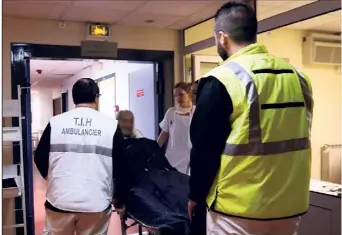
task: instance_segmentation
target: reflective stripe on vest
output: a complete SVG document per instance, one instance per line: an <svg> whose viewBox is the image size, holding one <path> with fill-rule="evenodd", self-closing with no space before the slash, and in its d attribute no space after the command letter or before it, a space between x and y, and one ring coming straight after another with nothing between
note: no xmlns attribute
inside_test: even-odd
<svg viewBox="0 0 342 235"><path fill-rule="evenodd" d="M106 156L108 157L112 157L112 149L107 148L105 147L93 145L88 145L70 144L52 144L50 147L50 153L59 152L65 153L63 152L80 153L89 153Z"/></svg>
<svg viewBox="0 0 342 235"><path fill-rule="evenodd" d="M257 89L253 79L247 71L240 65L234 62L229 62L224 65L234 72L237 77L244 85L246 89L247 100L250 106L249 117L249 144L235 144L227 143L223 152L224 155L232 156L261 155L281 154L282 153L295 151L308 149L310 146L310 141L308 137L304 138L293 139L280 141L263 143L261 136L260 118L259 97ZM312 105L308 85L304 77L300 75L300 73L296 72L299 78L305 101L308 116L311 116Z"/></svg>

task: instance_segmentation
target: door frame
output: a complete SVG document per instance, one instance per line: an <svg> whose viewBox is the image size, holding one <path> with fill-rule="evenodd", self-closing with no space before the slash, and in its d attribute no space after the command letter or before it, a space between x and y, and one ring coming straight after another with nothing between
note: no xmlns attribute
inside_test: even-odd
<svg viewBox="0 0 342 235"><path fill-rule="evenodd" d="M191 81L192 83L200 79L201 77L201 63L219 64L220 62L221 64L222 60L219 56L200 55L198 55L192 54L191 57Z"/></svg>
<svg viewBox="0 0 342 235"><path fill-rule="evenodd" d="M158 101L159 119L161 121L165 109L172 101L172 96L165 95L165 90L172 89L174 82L174 51L162 51L148 50L128 49L118 48L117 58L82 57L81 52L81 46L36 44L21 42L11 42L11 99L18 99L17 94L17 85L24 87L30 87L30 58L55 59L55 60L68 59L101 59L133 61L146 61L158 63L159 70L157 87L159 88L158 93L161 94ZM31 104L30 89L24 89L20 98L22 103L22 115L26 117L23 122L22 129L24 153L24 163L23 163L25 174L24 179L25 185L27 229L28 235L35 235L34 218L34 203L33 172L31 120ZM13 162L20 162L19 155L19 148L13 145ZM15 200L15 208L21 208L21 200ZM22 222L22 215L15 216L16 223ZM18 125L18 118L12 118L12 125ZM16 228L17 235L22 234L21 228ZM163 78L171 78L172 82L166 80Z"/></svg>
<svg viewBox="0 0 342 235"><path fill-rule="evenodd" d="M62 108L62 98L60 95L59 97L53 98L52 101L53 112L53 116L55 116L55 101L58 100L59 100L60 106L60 114L63 113Z"/></svg>
<svg viewBox="0 0 342 235"><path fill-rule="evenodd" d="M67 96L69 96L68 91L63 91L61 94L61 109L62 113L67 112L69 107L68 106L69 97Z"/></svg>
<svg viewBox="0 0 342 235"><path fill-rule="evenodd" d="M100 87L100 84L99 83L106 80L113 78L114 80L114 102L116 106L116 72L113 73L111 73L106 75L99 78L96 78L94 79L98 86ZM99 111L101 108L100 103L99 105L98 103L99 107L98 105ZM114 116L116 117L116 111ZM100 89L100 94L101 92L101 87ZM115 107L110 107L113 108ZM101 97L100 98L101 100Z"/></svg>

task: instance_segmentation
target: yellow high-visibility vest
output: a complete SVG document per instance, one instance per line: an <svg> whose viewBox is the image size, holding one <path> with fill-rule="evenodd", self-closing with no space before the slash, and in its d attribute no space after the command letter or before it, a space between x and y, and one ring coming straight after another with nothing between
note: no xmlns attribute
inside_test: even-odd
<svg viewBox="0 0 342 235"><path fill-rule="evenodd" d="M311 164L310 132L313 106L311 82L308 78L297 71L289 64L282 59L270 55L264 46L256 43L246 47L235 54L218 67L209 72L206 76L214 76L224 84L232 100L233 110L230 121L232 129L221 157L221 162L219 170L207 198L208 207L214 211L228 215L252 219L279 219L291 217L303 214L307 211L309 204L309 191Z"/></svg>

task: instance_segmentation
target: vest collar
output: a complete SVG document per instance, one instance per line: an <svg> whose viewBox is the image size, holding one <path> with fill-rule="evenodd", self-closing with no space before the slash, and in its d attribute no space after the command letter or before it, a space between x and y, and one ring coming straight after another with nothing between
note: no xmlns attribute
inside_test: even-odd
<svg viewBox="0 0 342 235"><path fill-rule="evenodd" d="M255 54L268 53L268 52L265 46L258 43L253 43L255 44L251 44L241 49L235 53L225 61L222 62L222 64L226 63L227 62L235 59L240 56L245 55Z"/></svg>

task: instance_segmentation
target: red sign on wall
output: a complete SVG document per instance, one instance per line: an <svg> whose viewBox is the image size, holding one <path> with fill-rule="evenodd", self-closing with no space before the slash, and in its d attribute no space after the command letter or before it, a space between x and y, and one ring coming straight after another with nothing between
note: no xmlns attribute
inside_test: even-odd
<svg viewBox="0 0 342 235"><path fill-rule="evenodd" d="M140 90L137 90L136 96L139 97L143 97L144 95L144 90L142 89L138 89Z"/></svg>

